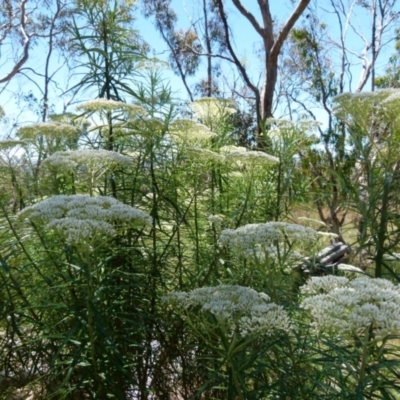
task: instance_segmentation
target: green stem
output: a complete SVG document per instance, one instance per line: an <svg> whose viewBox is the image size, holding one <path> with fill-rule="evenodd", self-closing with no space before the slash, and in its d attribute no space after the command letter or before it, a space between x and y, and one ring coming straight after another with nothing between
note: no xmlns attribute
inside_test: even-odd
<svg viewBox="0 0 400 400"><path fill-rule="evenodd" d="M371 333L371 329L369 329L362 343L361 352L361 365L359 370L357 386L356 394L356 398L362 400L364 399L364 382L366 375L366 370L368 365L369 357L370 337Z"/></svg>

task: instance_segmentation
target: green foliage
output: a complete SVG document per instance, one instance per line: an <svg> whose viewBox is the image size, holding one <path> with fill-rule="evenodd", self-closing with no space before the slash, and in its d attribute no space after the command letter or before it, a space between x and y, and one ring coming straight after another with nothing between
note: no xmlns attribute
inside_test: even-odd
<svg viewBox="0 0 400 400"><path fill-rule="evenodd" d="M52 122L23 127L18 134L23 141L0 141L2 181L0 224L0 369L5 372L0 381L2 398L10 398L21 388L34 397L65 399L192 398L233 399L298 399L394 398L398 388L398 328L382 338L373 332L379 318L366 313L360 329L351 337L328 330L318 330L318 316L304 309L306 291L298 289L303 283L293 267L325 247L335 235L324 236L314 229L293 223L294 208L310 199L312 184L303 155L320 167L326 164L323 152L314 148L316 123L268 120L272 155L235 146L234 107L229 101L206 97L191 104L193 119L180 119L169 90L157 72L150 71L145 81L135 84L135 104L102 98L78 105L78 115L54 116ZM366 223L359 245L376 258L375 276L388 271L397 279L396 270L389 268L384 256L393 255L398 248L397 203L390 190L395 184L398 142L397 97L390 99L388 91L373 95L339 98L337 111L349 140L341 144L344 154L337 175L348 208L364 216ZM325 181L323 170L318 196L336 184ZM382 299L373 292L366 305L373 307ZM311 304L320 304L322 293L316 293ZM395 303L393 296L383 298L389 308ZM354 308L363 306L346 298Z"/></svg>
<svg viewBox="0 0 400 400"><path fill-rule="evenodd" d="M87 0L78 2L78 11L73 21L71 51L75 54L77 63L75 67L78 75L82 75L77 85L70 89L92 90L96 87L98 97L117 100L122 100L128 95L133 95L130 86L133 77L138 75L137 63L145 57L146 45L132 27L133 18L132 11L133 4L128 1L117 1L108 2Z"/></svg>

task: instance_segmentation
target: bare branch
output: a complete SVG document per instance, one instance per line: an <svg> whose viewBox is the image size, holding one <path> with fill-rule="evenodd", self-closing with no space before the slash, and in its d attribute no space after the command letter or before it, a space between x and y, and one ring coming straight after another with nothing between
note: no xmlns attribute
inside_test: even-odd
<svg viewBox="0 0 400 400"><path fill-rule="evenodd" d="M259 103L260 96L258 88L251 82L247 74L246 70L236 55L235 51L234 51L230 40L229 27L224 8L222 0L217 0L216 2L218 6L220 14L221 19L223 23L225 35L226 42L228 50L234 62L247 86L252 90L256 97Z"/></svg>
<svg viewBox="0 0 400 400"><path fill-rule="evenodd" d="M29 48L31 40L31 36L28 35L26 31L27 16L26 15L26 5L28 0L23 0L21 4L20 30L24 38L23 50L23 54L19 61L15 64L11 71L4 77L0 79L0 84L8 81L14 77L29 58Z"/></svg>
<svg viewBox="0 0 400 400"><path fill-rule="evenodd" d="M302 14L310 2L310 0L300 0L297 6L291 15L286 22L282 29L279 33L271 50L271 56L279 54L283 44L287 37L290 31L293 27L296 22Z"/></svg>
<svg viewBox="0 0 400 400"><path fill-rule="evenodd" d="M258 32L261 37L264 37L265 33L265 29L262 28L259 24L254 15L249 12L243 5L240 1L241 0L232 0L233 3L240 12L252 25L257 32Z"/></svg>

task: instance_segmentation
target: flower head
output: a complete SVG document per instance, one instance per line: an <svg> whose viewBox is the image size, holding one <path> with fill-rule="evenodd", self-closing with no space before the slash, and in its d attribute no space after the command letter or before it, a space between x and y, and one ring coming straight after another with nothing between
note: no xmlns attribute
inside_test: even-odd
<svg viewBox="0 0 400 400"><path fill-rule="evenodd" d="M261 151L246 151L248 152L240 151L236 151L230 153L226 155L226 160L229 161L239 162L240 164L251 165L269 165L279 163L279 159L278 158Z"/></svg>
<svg viewBox="0 0 400 400"><path fill-rule="evenodd" d="M394 334L400 334L400 288L386 279L358 278L351 280L344 277L327 276L325 277L313 277L302 289L303 294L310 295L302 303L302 307L310 311L314 321L313 326L319 331L333 332L342 336L363 335L370 331L379 339Z"/></svg>
<svg viewBox="0 0 400 400"><path fill-rule="evenodd" d="M196 123L195 121L188 119L178 119L171 124L169 128L170 133L172 134L173 138L180 142L195 142L203 142L208 140L215 136L215 133L211 132L209 128L202 124Z"/></svg>
<svg viewBox="0 0 400 400"><path fill-rule="evenodd" d="M188 156L192 158L195 162L202 163L212 162L217 163L222 163L224 160L224 156L211 150L202 148L195 147L187 148L187 152Z"/></svg>
<svg viewBox="0 0 400 400"><path fill-rule="evenodd" d="M211 98L205 97L207 98L201 98L189 104L194 112L196 117L203 123L207 125L207 126L211 126L214 121L220 121L236 111L233 107L231 100L223 99Z"/></svg>
<svg viewBox="0 0 400 400"><path fill-rule="evenodd" d="M26 142L20 140L16 140L9 139L5 140L0 140L0 150L8 150L18 146L22 146L26 145Z"/></svg>
<svg viewBox="0 0 400 400"><path fill-rule="evenodd" d="M131 104L126 103L113 100L109 100L104 98L98 98L100 99L91 100L84 103L78 106L77 105L77 110L86 113L91 113L103 111L121 111L129 113L131 115L135 115L139 114L144 115L146 111L141 107L137 105Z"/></svg>
<svg viewBox="0 0 400 400"><path fill-rule="evenodd" d="M223 146L219 149L220 153L226 155L231 153L240 152L247 152L247 150L245 147L229 145L227 146Z"/></svg>
<svg viewBox="0 0 400 400"><path fill-rule="evenodd" d="M317 232L313 229L299 225L282 222L267 222L269 223L248 224L234 230L230 229L223 230L219 239L221 245L226 246L235 252L243 256L247 257L252 254L256 250L263 250L267 251L269 246L277 242L284 242L288 240L292 242L313 243L317 240Z"/></svg>
<svg viewBox="0 0 400 400"><path fill-rule="evenodd" d="M92 197L81 195L60 195L51 197L21 211L18 215L19 220L27 219L40 224L44 224L47 228L55 231L65 238L68 243L77 244L83 241L89 241L100 236L114 236L116 233L116 226L120 225L129 226L139 226L150 225L152 220L149 214L124 204L111 197L104 196Z"/></svg>
<svg viewBox="0 0 400 400"><path fill-rule="evenodd" d="M66 139L70 138L75 139L80 135L81 131L79 128L69 124L54 122L44 122L22 127L17 131L17 136L24 140L29 140L36 139L36 137L42 135L50 139L55 139L62 138Z"/></svg>
<svg viewBox="0 0 400 400"><path fill-rule="evenodd" d="M96 170L103 169L113 168L118 166L123 167L128 167L132 165L132 160L130 157L111 151L101 149L97 150L89 149L79 149L81 150L67 151L62 151L56 152L46 159L42 164L46 166L59 169L76 169L79 165L84 165L88 167L93 166Z"/></svg>
<svg viewBox="0 0 400 400"><path fill-rule="evenodd" d="M209 313L213 314L219 324L230 327L231 329L238 328L242 335L253 334L271 334L277 330L289 331L290 325L289 319L283 307L270 302L269 298L266 294L257 292L253 289L236 285L221 285L214 287L205 287L196 289L190 292L174 292L165 297L165 301L172 303L179 309L183 309L189 312L193 311L203 313Z"/></svg>

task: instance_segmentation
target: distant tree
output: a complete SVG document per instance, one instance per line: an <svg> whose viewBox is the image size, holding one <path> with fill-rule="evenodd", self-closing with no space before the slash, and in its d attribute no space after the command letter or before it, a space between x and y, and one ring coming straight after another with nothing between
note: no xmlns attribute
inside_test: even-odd
<svg viewBox="0 0 400 400"><path fill-rule="evenodd" d="M273 115L273 99L278 76L278 70L279 56L283 45L288 38L290 32L294 25L308 6L311 0L300 0L285 23L279 28L279 32L276 34L277 23L273 20L270 9L270 5L268 0L262 0L258 1L259 8L262 18L262 24L257 20L256 16L249 11L239 0L232 0L232 2L239 11L250 23L262 40L263 46L263 64L264 69L263 78L263 85L261 90L251 79L232 44L231 34L232 28L229 23L225 7L225 0L215 0L224 28L224 39L229 53L232 60L238 69L246 85L250 88L254 95L256 102L257 120L260 129L262 122Z"/></svg>
<svg viewBox="0 0 400 400"><path fill-rule="evenodd" d="M219 72L219 66L215 57L220 54L224 53L226 49L223 37L223 26L218 14L218 10L214 0L201 0L201 12L199 16L191 16L190 26L187 30L178 28L178 18L176 13L171 4L170 0L166 1L156 0L148 0L143 3L144 7L144 13L146 17L154 17L155 24L157 29L168 46L170 53L169 60L174 73L181 78L191 101L193 101L196 93L197 95L209 97L220 94L220 90L216 78ZM193 89L188 82L188 78L193 76L199 72L202 58L206 59L206 78L202 78Z"/></svg>

